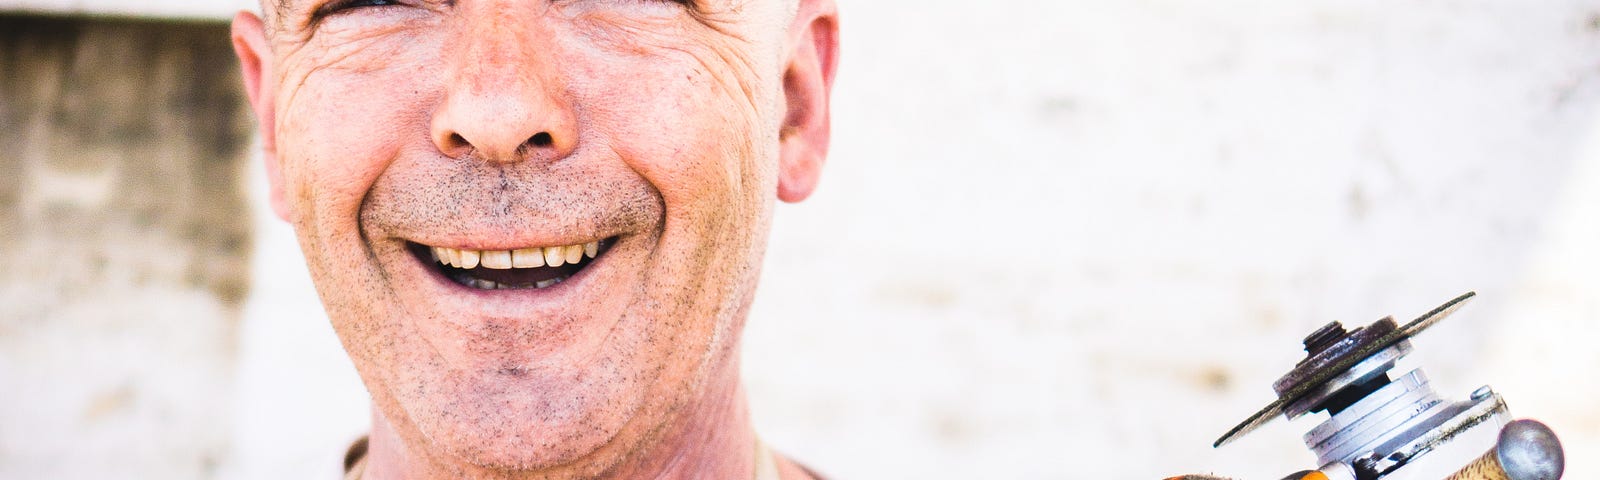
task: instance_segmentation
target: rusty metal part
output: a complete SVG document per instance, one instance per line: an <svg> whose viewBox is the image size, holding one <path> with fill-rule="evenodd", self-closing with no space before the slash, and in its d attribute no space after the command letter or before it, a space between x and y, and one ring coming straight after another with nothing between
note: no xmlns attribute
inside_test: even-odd
<svg viewBox="0 0 1600 480"><path fill-rule="evenodd" d="M1501 431L1495 447L1445 480L1558 480L1564 472L1564 452L1554 432L1540 422L1524 419L1509 423Z"/></svg>
<svg viewBox="0 0 1600 480"><path fill-rule="evenodd" d="M1306 386L1304 394L1284 406L1283 411L1285 417L1292 420L1306 414L1327 410L1331 415L1337 414L1364 398L1372 394L1394 380L1387 374L1401 358L1412 352L1412 346L1408 340L1403 339L1386 348L1379 350L1343 372L1317 385Z"/></svg>
<svg viewBox="0 0 1600 480"><path fill-rule="evenodd" d="M1278 399L1245 420L1218 439L1213 446L1220 447L1258 428L1285 412L1285 408L1294 405L1297 412L1303 407L1313 411L1327 402L1319 402L1315 405L1296 405L1310 394L1337 395L1344 389L1329 390L1324 387L1362 362L1433 325L1458 309L1468 300L1475 296L1475 292L1468 292L1395 329L1393 318L1387 318L1349 332L1343 331L1343 326L1335 322L1325 326L1304 340L1308 356L1289 373L1275 382L1274 389L1279 395ZM1362 378L1349 378L1354 386L1359 386ZM1376 380L1374 376L1365 380Z"/></svg>
<svg viewBox="0 0 1600 480"><path fill-rule="evenodd" d="M1503 399L1485 386L1464 402L1441 402L1408 419L1411 428L1395 428L1382 433L1382 444L1368 446L1362 450L1370 453L1351 462L1359 478L1378 478L1407 467L1420 458L1455 441L1461 436L1481 428L1488 428L1490 433L1497 432L1507 422L1509 414Z"/></svg>
<svg viewBox="0 0 1600 480"><path fill-rule="evenodd" d="M1347 331L1339 321L1329 322L1302 341L1308 356L1301 361L1288 373L1275 382L1273 386L1275 392L1282 396L1292 391L1305 387L1304 383L1312 380L1315 373L1329 368L1340 360L1347 358L1354 352L1366 349L1398 328L1392 317L1386 317L1370 325Z"/></svg>

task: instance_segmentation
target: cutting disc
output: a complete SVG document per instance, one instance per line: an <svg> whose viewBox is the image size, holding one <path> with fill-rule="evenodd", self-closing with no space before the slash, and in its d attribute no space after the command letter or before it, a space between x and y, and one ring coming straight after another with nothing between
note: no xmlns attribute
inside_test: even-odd
<svg viewBox="0 0 1600 480"><path fill-rule="evenodd" d="M1324 367L1308 373L1307 378L1282 393L1279 398L1251 416L1218 439L1213 446L1220 447L1264 425L1282 414L1285 406L1291 404L1336 376L1376 353L1414 335L1435 324L1458 309L1467 301L1475 296L1475 292L1467 292L1371 342L1357 347Z"/></svg>

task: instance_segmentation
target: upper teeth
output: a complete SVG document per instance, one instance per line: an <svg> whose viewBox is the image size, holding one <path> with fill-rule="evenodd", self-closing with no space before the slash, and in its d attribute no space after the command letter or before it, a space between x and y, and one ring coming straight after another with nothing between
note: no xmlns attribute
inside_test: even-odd
<svg viewBox="0 0 1600 480"><path fill-rule="evenodd" d="M469 250L440 247L431 247L432 253L436 260L446 265L467 269L482 267L492 269L533 268L546 266L557 267L567 264L575 264L581 262L585 257L594 258L598 253L598 241L583 244L549 247L534 247L511 250Z"/></svg>

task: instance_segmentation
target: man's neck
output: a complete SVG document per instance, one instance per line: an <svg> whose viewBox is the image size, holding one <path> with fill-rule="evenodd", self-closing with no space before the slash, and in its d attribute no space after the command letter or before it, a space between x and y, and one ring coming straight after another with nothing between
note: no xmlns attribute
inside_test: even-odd
<svg viewBox="0 0 1600 480"><path fill-rule="evenodd" d="M717 388L712 389L698 401L685 406L685 415L662 427L660 434L643 442L599 478L668 480L710 478L741 479L750 477L755 469L756 440L749 417L743 390L735 374ZM589 475L596 470L594 465L577 464L536 471L512 471L484 468L447 454L426 454L418 450L427 446L407 444L375 406L364 480L421 480L437 478L534 479L596 478ZM590 455L579 462L598 461Z"/></svg>

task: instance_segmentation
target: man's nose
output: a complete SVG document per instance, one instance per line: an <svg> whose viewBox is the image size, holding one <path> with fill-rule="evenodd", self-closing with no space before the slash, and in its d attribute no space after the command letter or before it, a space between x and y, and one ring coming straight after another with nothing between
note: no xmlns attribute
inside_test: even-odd
<svg viewBox="0 0 1600 480"><path fill-rule="evenodd" d="M575 116L555 70L555 59L539 55L534 46L540 43L526 38L505 39L490 35L480 35L461 46L462 55L456 55L445 88L445 99L432 120L431 136L437 148L448 157L457 158L468 156L486 161L508 163L532 160L552 161L569 155L578 140Z"/></svg>

